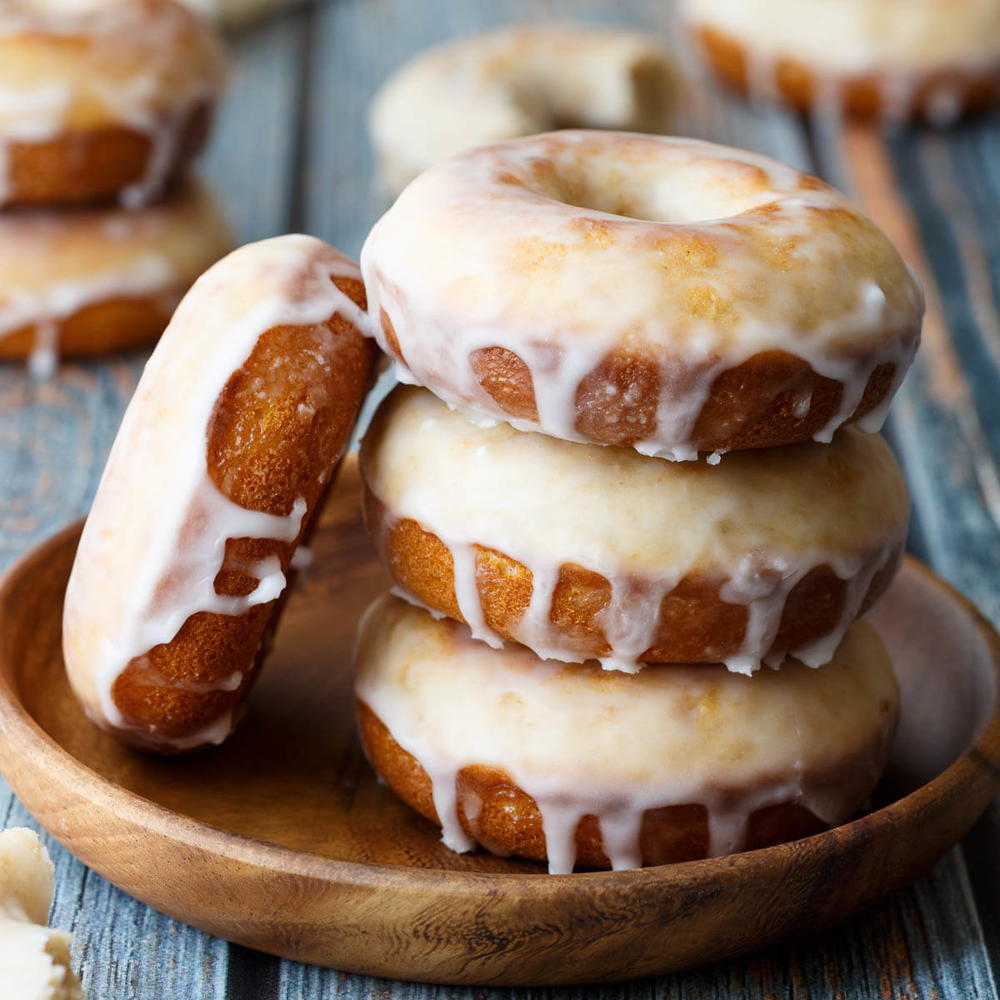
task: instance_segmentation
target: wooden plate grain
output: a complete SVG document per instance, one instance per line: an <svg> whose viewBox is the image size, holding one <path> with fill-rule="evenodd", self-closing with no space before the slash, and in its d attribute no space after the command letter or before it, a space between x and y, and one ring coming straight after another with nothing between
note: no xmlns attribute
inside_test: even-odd
<svg viewBox="0 0 1000 1000"><path fill-rule="evenodd" d="M160 761L129 752L98 732L81 714L67 687L60 650L61 600L80 529L71 525L33 551L9 572L0 586L0 769L36 818L75 855L118 886L160 910L223 938L285 957L367 974L444 983L524 985L607 981L660 973L717 960L830 925L873 903L927 868L966 831L989 802L1000 776L1000 638L968 602L920 565L911 560L873 617L892 650L903 688L903 721L879 809L853 823L795 843L736 856L629 872L549 876L533 863L453 854L440 845L436 831L379 785L363 760L354 733L349 693L349 664L354 624L368 601L386 585L359 525L357 468L349 462L314 543L315 562L288 606L271 661L251 699L248 715L229 744L196 757Z"/></svg>

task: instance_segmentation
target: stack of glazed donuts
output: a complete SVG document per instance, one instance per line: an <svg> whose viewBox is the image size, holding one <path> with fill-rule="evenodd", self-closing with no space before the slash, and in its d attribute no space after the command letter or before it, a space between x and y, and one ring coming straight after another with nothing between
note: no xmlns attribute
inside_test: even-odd
<svg viewBox="0 0 1000 1000"><path fill-rule="evenodd" d="M367 527L397 586L372 606L359 629L356 686L362 741L374 767L399 796L442 829L446 845L545 860L553 873L584 867L626 868L709 856L786 841L846 821L865 806L884 768L898 710L897 683L880 637L858 617L883 594L900 564L909 500L900 471L877 429L918 345L923 302L917 282L883 233L846 198L818 180L767 158L695 141L621 133L566 131L475 149L432 167L411 184L371 232L361 257L375 335L405 383L382 402L361 448Z"/></svg>
<svg viewBox="0 0 1000 1000"><path fill-rule="evenodd" d="M60 354L94 355L148 341L161 333L180 297L195 278L230 247L229 234L213 197L185 173L203 144L224 77L224 55L219 41L204 21L174 0L6 0L0 9L0 210L0 358L31 358L39 372L51 370Z"/></svg>
<svg viewBox="0 0 1000 1000"><path fill-rule="evenodd" d="M355 687L363 745L374 767L404 800L442 828L446 845L546 860L551 871L666 863L783 842L847 820L866 804L884 768L899 706L895 676L878 634L858 617L884 593L900 562L909 512L905 483L877 427L917 347L923 304L919 286L886 237L846 198L816 179L763 157L689 140L624 133L565 131L478 148L434 166L414 181L368 236L360 269L322 241L293 235L242 248L211 268L189 291L152 356L125 416L82 536L65 598L63 644L70 683L91 719L126 743L152 752L179 753L222 742L234 728L266 652L293 575L372 377L379 341L405 382L383 402L362 444L361 463L368 529L397 587L376 601L360 624Z"/></svg>

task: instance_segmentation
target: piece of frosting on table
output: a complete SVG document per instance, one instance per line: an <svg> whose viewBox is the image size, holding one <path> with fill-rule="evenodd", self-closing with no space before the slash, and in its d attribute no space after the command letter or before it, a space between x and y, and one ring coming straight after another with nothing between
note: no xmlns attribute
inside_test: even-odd
<svg viewBox="0 0 1000 1000"><path fill-rule="evenodd" d="M82 989L70 965L70 934L46 926L54 888L54 865L34 831L24 828L11 828L0 833L0 988L4 1000L82 1000Z"/></svg>
<svg viewBox="0 0 1000 1000"><path fill-rule="evenodd" d="M213 19L227 24L236 25L256 19L283 7L290 6L300 0L182 0L188 6Z"/></svg>

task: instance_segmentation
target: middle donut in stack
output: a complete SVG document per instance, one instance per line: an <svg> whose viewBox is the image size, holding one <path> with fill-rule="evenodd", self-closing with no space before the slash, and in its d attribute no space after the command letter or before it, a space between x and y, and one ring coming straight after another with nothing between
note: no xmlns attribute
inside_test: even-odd
<svg viewBox="0 0 1000 1000"><path fill-rule="evenodd" d="M884 766L899 703L891 667L874 629L851 623L883 593L900 564L909 505L900 470L876 429L918 343L922 304L919 287L887 238L844 197L814 178L759 156L683 139L569 131L477 149L439 165L417 179L371 233L361 259L380 341L405 379L431 389L399 388L382 404L362 447L366 516L375 545L413 611L388 598L376 604L361 627L357 685L362 737L373 765L402 798L444 828L446 844L548 860L552 871L658 863L780 842L844 821L865 805Z"/></svg>

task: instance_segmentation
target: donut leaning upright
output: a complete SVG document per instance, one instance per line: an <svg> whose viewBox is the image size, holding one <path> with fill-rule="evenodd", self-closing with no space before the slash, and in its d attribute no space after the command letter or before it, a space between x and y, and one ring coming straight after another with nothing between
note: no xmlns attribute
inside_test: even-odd
<svg viewBox="0 0 1000 1000"><path fill-rule="evenodd" d="M123 741L167 754L221 742L231 733L277 621L297 545L307 538L372 378L376 351L366 336L365 294L357 266L324 242L307 236L286 236L238 249L204 274L183 300L147 366L119 430L78 549L65 600L63 652L71 685L91 719Z"/></svg>
<svg viewBox="0 0 1000 1000"><path fill-rule="evenodd" d="M884 769L898 714L898 690L886 650L872 628L854 620L880 597L898 569L908 518L908 496L897 464L876 431L917 347L923 303L920 287L887 238L848 200L818 180L759 156L689 140L569 131L477 149L432 168L412 184L372 231L361 256L376 335L406 380L427 388L398 389L383 402L362 444L362 467L368 528L398 595L375 603L360 628L355 686L362 740L374 768L405 801L442 828L447 846L543 859L553 872L671 862L782 842L846 821L863 808Z"/></svg>

